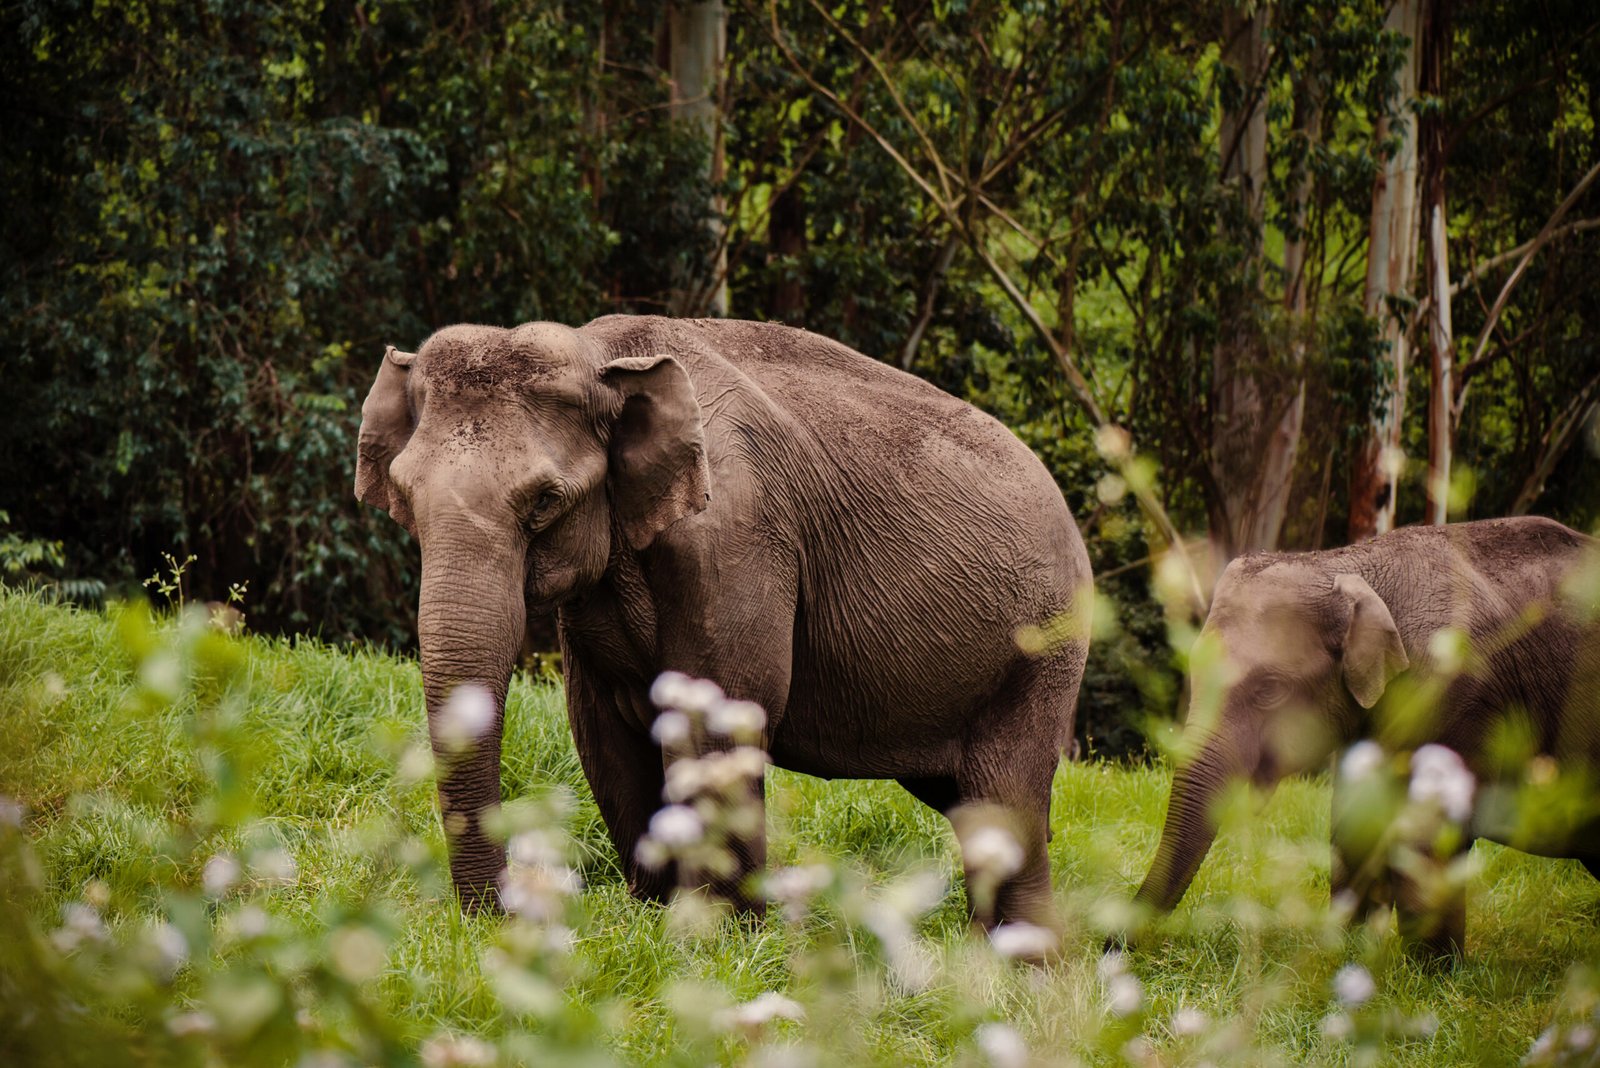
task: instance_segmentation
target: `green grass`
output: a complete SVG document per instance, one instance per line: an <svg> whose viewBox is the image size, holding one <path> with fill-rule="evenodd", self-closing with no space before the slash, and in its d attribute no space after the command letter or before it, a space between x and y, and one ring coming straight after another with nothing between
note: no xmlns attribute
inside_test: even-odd
<svg viewBox="0 0 1600 1068"><path fill-rule="evenodd" d="M537 1025L520 1022L482 961L504 938L499 920L463 916L441 888L442 845L431 782L396 773L422 735L420 675L414 661L305 640L244 640L236 701L222 700L200 657L192 686L167 686L177 700L156 700L176 626L154 633L0 589L0 792L24 802L38 892L1 886L3 939L27 940L57 927L66 904L99 895L107 922L120 935L198 900L202 861L223 848L245 853L271 840L294 855L300 877L289 886L249 892L273 916L275 956L263 954L266 975L292 975L317 1020L300 1028L333 1045L375 1013L394 1048L345 1050L358 1060L409 1063L419 1041L441 1030L500 1038L521 1028L548 1042L637 1064L733 1062L795 1043L827 1050L829 1062L982 1063L971 1034L983 1020L1011 1020L1044 1063L1111 1063L1142 1052L1124 1043L1140 1031L1163 1062L1356 1062L1364 1048L1395 1064L1515 1063L1556 1015L1574 965L1600 959L1600 887L1575 865L1478 845L1465 961L1433 970L1396 955L1390 941L1343 931L1326 916L1328 788L1324 781L1287 782L1263 807L1242 799L1180 910L1128 957L1146 992L1147 1012L1123 1021L1107 1014L1096 970L1101 929L1115 921L1154 850L1169 781L1166 770L1093 763L1063 767L1054 783L1052 869L1070 935L1066 962L1048 971L1007 966L968 934L957 888L920 926L939 969L931 988L914 993L882 979L878 950L847 906L816 911L802 923L725 921L685 934L666 910L629 899L571 747L559 688L519 678L510 693L504 747L504 798L546 796L557 785L577 798L567 824L586 886L575 907L575 948L555 972L561 1003ZM824 782L774 770L767 779L773 864L837 857L875 888L917 864L955 871L954 843L946 823L888 782ZM159 1021L186 1004L215 1001L238 952L221 936L166 987L88 1007L94 1027L49 1038L17 1005L0 1002L0 1048L71 1061L76 1043L116 1039L119 1058L163 1063ZM388 941L380 973L342 994L309 965L353 915ZM805 1023L782 1023L762 1042L707 1031L710 1007L786 990L808 1006ZM1357 1028L1375 1029L1366 1048L1325 1037L1332 974L1355 958L1372 966L1379 992L1357 1015ZM1167 1024L1180 1007L1204 1011L1210 1024L1197 1038L1172 1037ZM73 980L79 1000L116 978L114 969ZM146 650L141 684L129 648ZM30 977L11 975L12 990L29 990ZM1 951L0 968L22 966Z"/></svg>

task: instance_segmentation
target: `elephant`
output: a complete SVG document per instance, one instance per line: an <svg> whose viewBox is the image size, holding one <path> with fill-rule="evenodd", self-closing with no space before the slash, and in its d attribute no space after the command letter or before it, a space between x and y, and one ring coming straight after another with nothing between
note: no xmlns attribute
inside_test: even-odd
<svg viewBox="0 0 1600 1068"><path fill-rule="evenodd" d="M467 907L494 906L505 850L483 830L482 814L499 801L500 729L505 693L529 617L556 610L568 716L580 762L633 894L664 900L683 873L641 864L635 851L661 801L668 760L652 740L651 684L666 671L709 680L767 712L761 742L772 764L822 777L890 778L943 814L998 804L1012 816L1023 858L978 922L1054 923L1046 843L1052 778L1071 730L1088 644L1087 623L1042 652L1022 652L1018 628L1087 615L1093 594L1088 556L1061 491L1041 461L1000 422L929 384L813 333L772 323L612 315L576 328L544 321L507 328L460 324L437 330L413 355L389 349L362 409L355 486L358 499L384 509L420 542L419 638L426 710L437 754L439 713L453 687L474 682L493 697L495 717L475 748L442 771L439 786L453 884ZM761 907L748 888L765 861L765 830L740 843L737 872L711 889L747 910Z"/></svg>
<svg viewBox="0 0 1600 1068"><path fill-rule="evenodd" d="M1508 715L1521 716L1532 753L1581 776L1600 769L1600 603L1581 575L1600 576L1597 541L1546 518L1526 517L1399 529L1358 545L1307 553L1261 552L1235 558L1219 577L1191 664L1213 660L1205 677L1192 665L1184 746L1189 757L1177 766L1157 853L1135 900L1158 912L1172 909L1183 896L1216 836L1214 805L1229 780L1247 780L1267 789L1286 775L1313 769L1345 746L1376 735L1394 748L1444 746L1476 777L1478 805L1468 799L1460 850L1480 836L1531 852L1579 859L1593 872L1600 859L1600 822L1586 822L1540 840L1516 832L1503 803L1513 792L1506 767L1494 747ZM1414 878L1343 844L1341 821L1361 783L1335 776L1333 891L1350 893L1359 915L1370 915L1392 893L1402 936L1411 947L1435 958L1465 951L1465 900L1461 893L1428 907ZM1399 715L1380 701L1389 691L1406 710ZM1358 877L1377 865L1380 878Z"/></svg>

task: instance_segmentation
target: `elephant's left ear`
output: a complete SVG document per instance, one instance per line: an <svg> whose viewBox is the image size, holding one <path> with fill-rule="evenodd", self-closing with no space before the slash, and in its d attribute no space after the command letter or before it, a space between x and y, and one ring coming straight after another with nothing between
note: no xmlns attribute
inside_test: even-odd
<svg viewBox="0 0 1600 1068"><path fill-rule="evenodd" d="M393 487L389 478L389 465L410 440L413 427L407 384L409 368L416 355L400 352L391 345L387 350L374 383L362 406L362 422L359 430L355 490L358 500L390 512L392 517L409 529L411 518L404 499Z"/></svg>
<svg viewBox="0 0 1600 1068"><path fill-rule="evenodd" d="M684 517L704 511L710 499L710 474L706 457L701 412L692 384L683 366L667 354L615 359L600 370L602 380L621 395L622 405L612 427L610 447L610 486L613 503L630 546L639 550L649 545L661 531Z"/></svg>
<svg viewBox="0 0 1600 1068"><path fill-rule="evenodd" d="M1343 673L1346 684L1361 706L1370 709L1377 703L1392 678L1409 666L1409 659L1388 606L1361 576L1354 574L1339 574L1334 581L1335 592L1349 604L1350 614L1343 645Z"/></svg>

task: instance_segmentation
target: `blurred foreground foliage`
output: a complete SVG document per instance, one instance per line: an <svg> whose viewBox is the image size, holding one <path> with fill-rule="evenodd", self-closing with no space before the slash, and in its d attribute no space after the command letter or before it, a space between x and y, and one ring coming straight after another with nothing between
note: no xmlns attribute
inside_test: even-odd
<svg viewBox="0 0 1600 1068"><path fill-rule="evenodd" d="M417 556L403 531L350 495L358 407L385 343L412 346L446 322L583 321L602 312L667 310L674 280L708 259L707 214L725 214L732 314L797 323L894 362L997 415L1042 457L1063 487L1124 626L1091 658L1079 730L1092 752L1139 749L1131 708L1172 711L1161 614L1149 592L1150 541L1126 485L1108 471L1050 353L983 264L877 142L806 81L802 69L919 162L923 145L959 170L990 168L981 247L1002 263L1084 369L1101 403L1163 467L1159 493L1182 529L1203 529L1214 486L1210 389L1222 291L1243 268L1217 160L1218 114L1239 92L1217 59L1226 2L880 4L729 1L725 173L711 189L704 145L669 122L661 4L496 0L468 3L19 0L0 9L0 174L10 206L0 223L0 301L8 417L0 422L0 500L22 545L62 547L54 577L129 587L169 550L196 556L190 579L200 600L247 583L255 628L410 645ZM1274 7L1264 274L1248 309L1263 336L1304 347L1307 414L1284 538L1289 548L1335 544L1343 528L1345 475L1380 376L1375 324L1360 307L1366 228L1377 155L1371 120L1399 54L1372 0L1303 0ZM1588 0L1562 0L1527 18L1527 4L1457 5L1449 98L1428 103L1452 123L1450 236L1460 272L1529 239L1595 154L1600 54ZM1600 514L1600 416L1580 435L1570 417L1600 385L1600 229L1567 232L1532 261L1462 402L1458 515L1502 514L1532 485L1534 508L1588 529ZM1291 326L1278 306L1285 200L1299 159L1315 178L1307 228L1320 263L1305 324ZM1463 288L1454 313L1463 360L1507 265ZM1422 456L1426 374L1411 375L1405 449ZM1296 95L1310 85L1325 94L1321 130L1295 128ZM1401 485L1401 521L1420 515L1422 482L1413 463ZM1592 214L1593 189L1568 219Z"/></svg>
<svg viewBox="0 0 1600 1068"><path fill-rule="evenodd" d="M705 1064L1214 1065L1277 1063L1589 1063L1596 1053L1600 890L1577 866L1480 846L1450 874L1475 884L1468 958L1442 971L1405 958L1385 923L1348 929L1327 894L1329 805L1326 781L1287 781L1269 805L1241 788L1226 802L1223 833L1184 905L1127 954L1100 955L1103 934L1131 920L1126 903L1154 842L1170 774L1163 768L1064 765L1054 788L1052 867L1066 923L1062 961L1045 969L1016 964L1038 933L1003 927L990 942L968 932L949 824L890 783L830 783L769 770L773 907L766 917L736 922L689 896L666 908L630 899L574 756L557 689L516 679L508 703L500 832L510 838L513 917L463 916L449 891L415 664L373 652L342 653L312 639L231 638L198 607L159 619L135 602L100 615L0 588L0 704L11 711L0 744L0 1061L31 1065L180 1064L281 1065Z"/></svg>

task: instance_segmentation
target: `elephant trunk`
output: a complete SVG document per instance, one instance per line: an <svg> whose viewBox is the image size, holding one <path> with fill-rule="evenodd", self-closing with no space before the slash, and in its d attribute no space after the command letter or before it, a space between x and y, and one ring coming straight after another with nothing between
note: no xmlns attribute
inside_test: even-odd
<svg viewBox="0 0 1600 1068"><path fill-rule="evenodd" d="M1166 819L1154 862L1135 899L1162 912L1171 910L1183 896L1215 839L1218 827L1213 809L1227 782L1252 775L1254 760L1239 741L1219 732L1208 739L1198 755L1175 773Z"/></svg>
<svg viewBox="0 0 1600 1068"><path fill-rule="evenodd" d="M429 734L438 769L441 812L447 839L452 883L467 908L497 907L496 883L505 863L504 846L485 835L481 822L485 812L500 802L500 758L504 703L511 673L524 637L525 609L523 594L525 565L520 546L499 550L478 543L468 550L430 551L425 545L418 624ZM456 694L462 686L477 686L485 696Z"/></svg>

